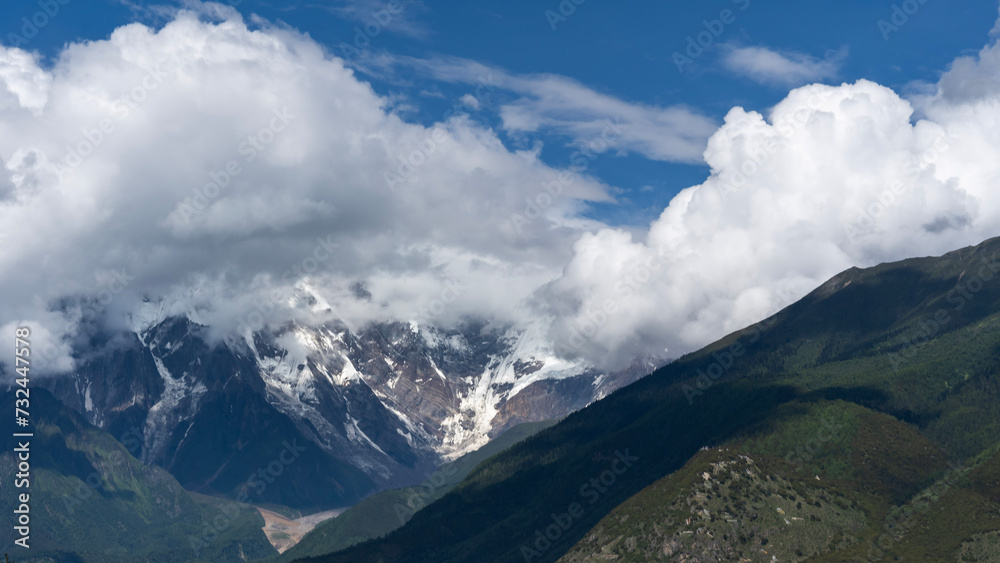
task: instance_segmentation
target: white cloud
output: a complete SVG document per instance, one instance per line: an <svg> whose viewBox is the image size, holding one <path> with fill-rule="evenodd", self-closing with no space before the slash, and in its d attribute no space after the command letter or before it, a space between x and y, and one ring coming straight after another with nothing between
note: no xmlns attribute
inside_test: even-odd
<svg viewBox="0 0 1000 563"><path fill-rule="evenodd" d="M1000 37L1000 18L998 18L993 27L989 33L990 37L995 39ZM1000 8L997 9L1000 11Z"/></svg>
<svg viewBox="0 0 1000 563"><path fill-rule="evenodd" d="M355 322L378 318L421 318L451 279L469 288L435 320L446 322L468 313L510 320L518 303L541 284L556 277L580 228L567 221L581 200L608 200L608 185L569 171L572 182L542 217L516 230L510 216L561 174L538 160L536 153L508 151L493 132L459 115L431 128L404 122L371 88L309 38L265 24L250 30L234 12L182 11L158 31L136 23L116 30L108 40L69 44L48 70L21 50L0 48L0 235L8 238L0 250L0 317L43 325L57 338L87 330L75 325L85 310L120 323L147 297L165 296L175 312L191 311L224 332L276 294L272 322L317 312L289 309L289 297L309 286L335 307L331 314ZM374 299L359 300L346 288L365 280ZM296 271L315 269L304 281Z"/></svg>
<svg viewBox="0 0 1000 563"><path fill-rule="evenodd" d="M59 314L47 313L42 313L40 317L30 320L15 320L0 326L0 330L4 334L14 336L17 329L26 328L30 331L27 338L31 355L28 359L29 375L38 373L37 367L39 363L37 356L40 350L46 350L44 366L54 372L63 372L72 369L74 362L71 349L69 343L62 338L63 333L76 329ZM14 375L16 368L23 366L14 360L10 360L10 363L4 362L9 374Z"/></svg>
<svg viewBox="0 0 1000 563"><path fill-rule="evenodd" d="M0 51L0 81L5 86L0 93L0 110L23 108L37 113L46 104L48 92L51 85L51 76L40 70L32 54L16 49Z"/></svg>
<svg viewBox="0 0 1000 563"><path fill-rule="evenodd" d="M583 236L563 276L546 288L544 302L552 303L559 316L552 333L564 351L618 366L634 354L668 348L675 354L691 351L778 311L844 269L911 257L941 254L1000 234L1000 136L993 125L1000 117L1000 90L980 87L982 80L994 80L993 62L1000 47L992 45L975 60L959 59L942 79L938 95L924 102L927 119L914 121L914 107L890 89L868 81L836 86L813 85L795 89L766 116L734 107L709 142L705 157L713 173L703 184L683 190L651 225L644 241L612 228ZM615 313L601 313L608 304Z"/></svg>
<svg viewBox="0 0 1000 563"><path fill-rule="evenodd" d="M694 111L626 103L559 76L516 76L464 60L430 61L425 66L441 80L471 84L492 71L499 86L518 97L500 110L510 130L549 129L581 143L600 135L610 118L629 125L608 147L666 160L692 161L701 153L712 171L704 183L682 191L645 233L626 232L579 219L580 201L608 200L612 189L591 177L570 172L560 194L547 199L539 218L517 226L510 219L561 175L538 159L538 150L509 151L493 131L459 114L431 128L406 122L350 70L307 37L263 24L250 30L232 13L214 24L184 10L159 31L135 24L118 29L108 40L68 45L48 71L18 49L0 49L0 272L0 320L20 319L53 336L56 363L68 361L62 335L86 334L91 324L78 322L84 310L115 320L138 310L144 297L166 296L167 311L187 312L225 332L264 302L273 321L322 318L322 306L303 306L308 292L334 308L330 315L355 323L375 319L451 321L472 313L515 322L552 318L552 337L566 355L583 355L600 365L616 367L638 353L688 352L776 311L847 267L944 252L1000 234L1000 132L1000 88L995 88L1000 48L992 44L974 58L958 58L931 94L910 101L872 82L797 88L765 115L735 107L709 138L711 123ZM195 189L205 191L213 173L223 187L201 196L204 210L190 215ZM429 310L450 283L458 297L441 313ZM91 153L76 167L66 171L67 149ZM351 285L362 280L372 298L359 298ZM220 174L233 161L240 167L226 183ZM287 123L275 122L276 112L295 114Z"/></svg>
<svg viewBox="0 0 1000 563"><path fill-rule="evenodd" d="M932 96L918 99L922 110L930 112L944 108L958 109L975 107L980 101L993 102L1000 87L1000 50L995 43L982 49L977 56L963 56L956 59L948 70L942 75Z"/></svg>
<svg viewBox="0 0 1000 563"><path fill-rule="evenodd" d="M779 52L766 47L741 47L729 46L723 60L724 66L731 71L740 74L760 83L788 87L833 78L837 75L847 55L847 48L828 52L823 60L805 54L793 52Z"/></svg>
<svg viewBox="0 0 1000 563"><path fill-rule="evenodd" d="M549 75L520 78L513 88L525 96L503 107L501 112L504 128L514 132L545 130L572 138L577 145L585 146L600 138L607 140L603 133L609 124L615 124L620 133L607 143L611 149L626 152L633 152L654 160L695 163L699 162L706 138L717 126L712 120L685 106L657 107L625 102L611 96L595 92L568 78Z"/></svg>
<svg viewBox="0 0 1000 563"><path fill-rule="evenodd" d="M480 109L481 105L478 98L471 94L466 94L461 97L462 103L475 110Z"/></svg>
<svg viewBox="0 0 1000 563"><path fill-rule="evenodd" d="M333 0L329 6L317 5L312 6L322 8L344 19L361 24L361 29L371 37L376 36L383 31L418 38L425 38L430 32L426 25L421 22L417 16L428 9L421 0ZM370 26L366 31L363 26Z"/></svg>
<svg viewBox="0 0 1000 563"><path fill-rule="evenodd" d="M504 130L514 133L544 132L568 137L573 145L584 147L602 138L607 150L636 153L654 160L693 163L699 163L708 137L718 126L713 120L694 109L681 105L661 107L629 102L596 91L568 77L553 74L521 75L512 74L502 69L463 59L445 57L427 60L402 57L383 56L367 63L384 67L403 66L423 69L439 80L458 83L475 84L485 76L492 76L492 85L517 97L501 106L500 115ZM610 123L620 125L620 131L611 139L604 133Z"/></svg>

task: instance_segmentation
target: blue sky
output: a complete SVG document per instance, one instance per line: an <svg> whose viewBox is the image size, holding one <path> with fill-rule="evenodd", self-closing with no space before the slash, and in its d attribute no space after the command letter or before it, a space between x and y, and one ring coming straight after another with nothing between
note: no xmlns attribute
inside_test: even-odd
<svg viewBox="0 0 1000 563"><path fill-rule="evenodd" d="M85 311L54 304L103 299L125 271L133 281L96 314L118 323L151 299L225 332L264 303L271 303L270 322L391 319L446 324L475 316L543 333L552 354L621 367L638 355L688 352L777 311L847 268L955 250L1000 235L1000 31L997 1L766 2L756 0L622 4L575 0L439 3L421 0L319 0L292 2L242 0L236 7L193 0L36 0L0 5L0 240L36 233L18 245L0 245L0 269L48 257L22 277L0 278L0 317L31 320L66 351ZM284 275L316 254L329 258L306 281ZM255 134L268 141L254 161L231 161ZM305 293L330 306L313 311L274 296ZM456 283L465 289L440 315L430 307ZM361 282L373 299L360 301L352 288Z"/></svg>
<svg viewBox="0 0 1000 563"><path fill-rule="evenodd" d="M378 0L244 1L234 3L248 20L254 14L305 32L339 56L358 38L357 29L378 30L358 42L370 41L359 56L349 58L379 93L398 101L400 116L428 125L440 119L470 88L469 84L445 82L426 72L411 72L403 62L390 69L372 66L372 59L385 55L425 60L455 57L497 68L516 76L553 75L569 78L594 91L629 103L655 107L685 106L718 124L734 105L761 112L784 98L790 88L810 82L837 84L866 78L905 94L916 84L934 82L955 57L980 50L997 16L995 1L946 2L939 0L903 2L846 0L835 2L764 2L760 0L717 0L697 3L640 2L625 6L611 2L533 1L403 2L386 25L373 26L374 13L391 6ZM680 189L703 182L709 171L702 162L673 162L628 150L608 151L589 161L587 171L619 190L614 203L593 205L585 214L612 225L647 225ZM165 3L71 0L22 46L52 57L67 42L105 38L117 27L135 20L157 25L157 8ZM528 148L543 142L541 158L555 167L566 167L575 149L565 133L549 128L511 133L503 128L497 109L517 97L501 88L479 111L469 110L471 118L495 126L510 148ZM811 77L746 76L725 63L728 52L743 48L760 48L826 66ZM0 6L0 21L5 21L4 44L16 43L11 34L26 36L22 18L39 20L40 4L7 2ZM673 54L687 55L688 39L706 31L705 21L717 31L708 47L679 72ZM898 29L880 28L879 21L900 23L903 7L912 12ZM731 11L731 23L713 26L725 9Z"/></svg>

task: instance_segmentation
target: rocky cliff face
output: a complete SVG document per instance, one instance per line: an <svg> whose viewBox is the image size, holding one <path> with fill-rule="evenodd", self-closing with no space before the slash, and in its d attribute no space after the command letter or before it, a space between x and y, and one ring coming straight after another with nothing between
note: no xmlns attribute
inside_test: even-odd
<svg viewBox="0 0 1000 563"><path fill-rule="evenodd" d="M441 462L480 447L502 431L518 423L564 416L652 371L655 362L637 362L631 369L611 374L599 372L580 362L567 362L552 355L539 331L511 329L474 321L450 330L408 323L375 323L354 332L341 322L312 327L289 325L275 332L248 333L211 344L205 327L183 317L158 318L154 312L132 322L134 330L118 345L81 363L74 374L49 380L47 385L58 398L119 439L145 462L165 467L190 489L231 496L249 492L253 501L312 507L346 505L378 489L414 484ZM279 457L292 444L299 456L289 464Z"/></svg>

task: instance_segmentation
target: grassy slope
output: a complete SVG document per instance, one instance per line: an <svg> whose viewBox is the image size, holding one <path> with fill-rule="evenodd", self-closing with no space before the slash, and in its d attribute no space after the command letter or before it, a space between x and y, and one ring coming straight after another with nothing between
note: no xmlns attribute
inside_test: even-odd
<svg viewBox="0 0 1000 563"><path fill-rule="evenodd" d="M660 480L614 509L560 560L575 563L606 560L635 561L666 559L681 553L711 557L716 560L787 561L803 560L835 552L840 559L865 547L881 533L884 520L896 504L905 501L947 473L944 454L910 426L884 414L849 403L804 400L787 405L767 423L753 430L751 435L698 453L680 470Z"/></svg>
<svg viewBox="0 0 1000 563"><path fill-rule="evenodd" d="M761 425L782 426L781 415L795 400L843 400L890 415L913 426L948 456L964 460L990 447L1000 433L997 394L1000 390L1000 278L979 278L984 262L1000 252L1000 239L934 259L915 259L865 270L850 269L776 316L680 360L570 417L479 467L458 488L418 514L407 525L381 541L366 543L326 559L332 561L524 561L520 549L552 522L551 516L581 499L580 488L607 468L616 451L628 450L640 459L574 521L535 561L555 561L616 506L645 487L681 468L701 447L751 439L748 428L754 427L756 439L767 439ZM863 493L901 504L910 491L903 476L891 474ZM877 448L867 458L841 457L836 461L847 469L877 459L886 472L895 465ZM951 290L974 279L983 284L981 289L965 298ZM725 367L722 379L711 381L705 375L716 361ZM730 362L723 352L736 343L746 352ZM907 343L925 331L918 347Z"/></svg>
<svg viewBox="0 0 1000 563"><path fill-rule="evenodd" d="M838 281L862 282L883 275L866 293L873 297L859 303L841 299L836 305L849 314L853 305L858 316L879 315L897 303L885 278L916 277L924 287L938 287L938 292L912 292L916 305L891 311L897 317L888 331L860 331L848 338L834 332L802 331L805 338L789 339L777 356L782 364L775 371L784 374L774 380L819 390L820 395L844 397L889 412L910 422L937 445L959 460L990 450L1000 434L1000 403L997 399L1000 340L1000 317L996 312L996 284L987 282L985 290L969 299L952 292L956 277L976 272L968 251L939 260L914 260L909 264L924 271L919 277L899 265L884 265L862 277L856 270ZM971 459L962 471L949 471L920 495L908 489L905 469L922 469L903 462L890 441L859 459L851 444L831 443L827 450L836 454L834 464L854 470L871 461L882 461L889 478L878 484L857 475L841 481L839 489L866 505L871 520L856 544L810 560L839 561L888 555L911 560L956 560L961 549L967 560L996 560L1000 545L994 531L999 526L1000 500L994 489L1000 466ZM597 532L611 523L606 520L568 554L566 561L599 560L602 549L620 552L622 547L595 546L603 537ZM754 451L783 451L778 435L787 431L786 421L774 420L775 435L764 433L734 447L749 451L754 443L771 445ZM902 424L898 419L859 428L875 444ZM925 332L924 327L931 327L931 340L909 348L899 344L904 338ZM652 514L632 520L633 534L656 521L661 528L665 523ZM939 465L944 456L926 454L912 458L925 465ZM633 498L620 508L625 511L632 502L648 504L661 495L646 490L647 499ZM936 326L929 321L943 309L948 320ZM633 552L617 554L625 560L640 559ZM957 476L968 473L979 476L977 483ZM786 553L779 560L798 560L798 555ZM859 304L873 311L857 311Z"/></svg>
<svg viewBox="0 0 1000 563"><path fill-rule="evenodd" d="M30 559L20 548L12 554L19 563L27 561L72 561L105 562L142 560L170 562L202 559L213 561L238 561L245 557L264 557L275 553L262 532L263 521L256 509L230 502L188 493L165 470L140 463L114 438L89 424L42 389L33 389L31 393L34 436L31 443L31 460L34 479L31 485L31 542ZM13 483L14 461L10 453L14 447L6 437L0 457L0 478L5 483ZM191 538L204 537L205 521L213 521L221 515L215 537L209 536L197 555L191 546ZM0 496L0 512L11 514L14 494ZM12 529L5 526L0 532L4 545L12 545ZM5 412L13 409L11 392L0 404Z"/></svg>
<svg viewBox="0 0 1000 563"><path fill-rule="evenodd" d="M469 474L477 465L522 440L553 425L555 420L517 425L478 450L469 453L442 467L419 486L384 491L369 497L336 518L323 522L303 538L301 542L280 556L278 561L287 561L334 552L367 540L383 536L405 524L416 512L444 495Z"/></svg>

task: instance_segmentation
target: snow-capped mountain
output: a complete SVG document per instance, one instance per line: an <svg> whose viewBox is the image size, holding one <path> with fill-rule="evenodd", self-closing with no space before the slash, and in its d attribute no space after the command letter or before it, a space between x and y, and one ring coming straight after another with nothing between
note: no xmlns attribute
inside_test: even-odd
<svg viewBox="0 0 1000 563"><path fill-rule="evenodd" d="M356 331L339 322L317 326L287 325L277 331L249 332L210 344L207 328L188 317L167 316L152 302L131 320L132 331L118 344L80 364L73 374L50 380L48 387L62 400L132 447L137 457L170 470L187 488L225 495L248 493L253 501L308 507L344 505L378 489L416 483L443 461L477 448L517 423L562 417L657 368L653 361L636 362L629 370L602 374L581 361L564 361L553 354L540 328L516 329L472 321L450 330L409 322L372 323ZM290 447L297 451L293 463L281 452Z"/></svg>

